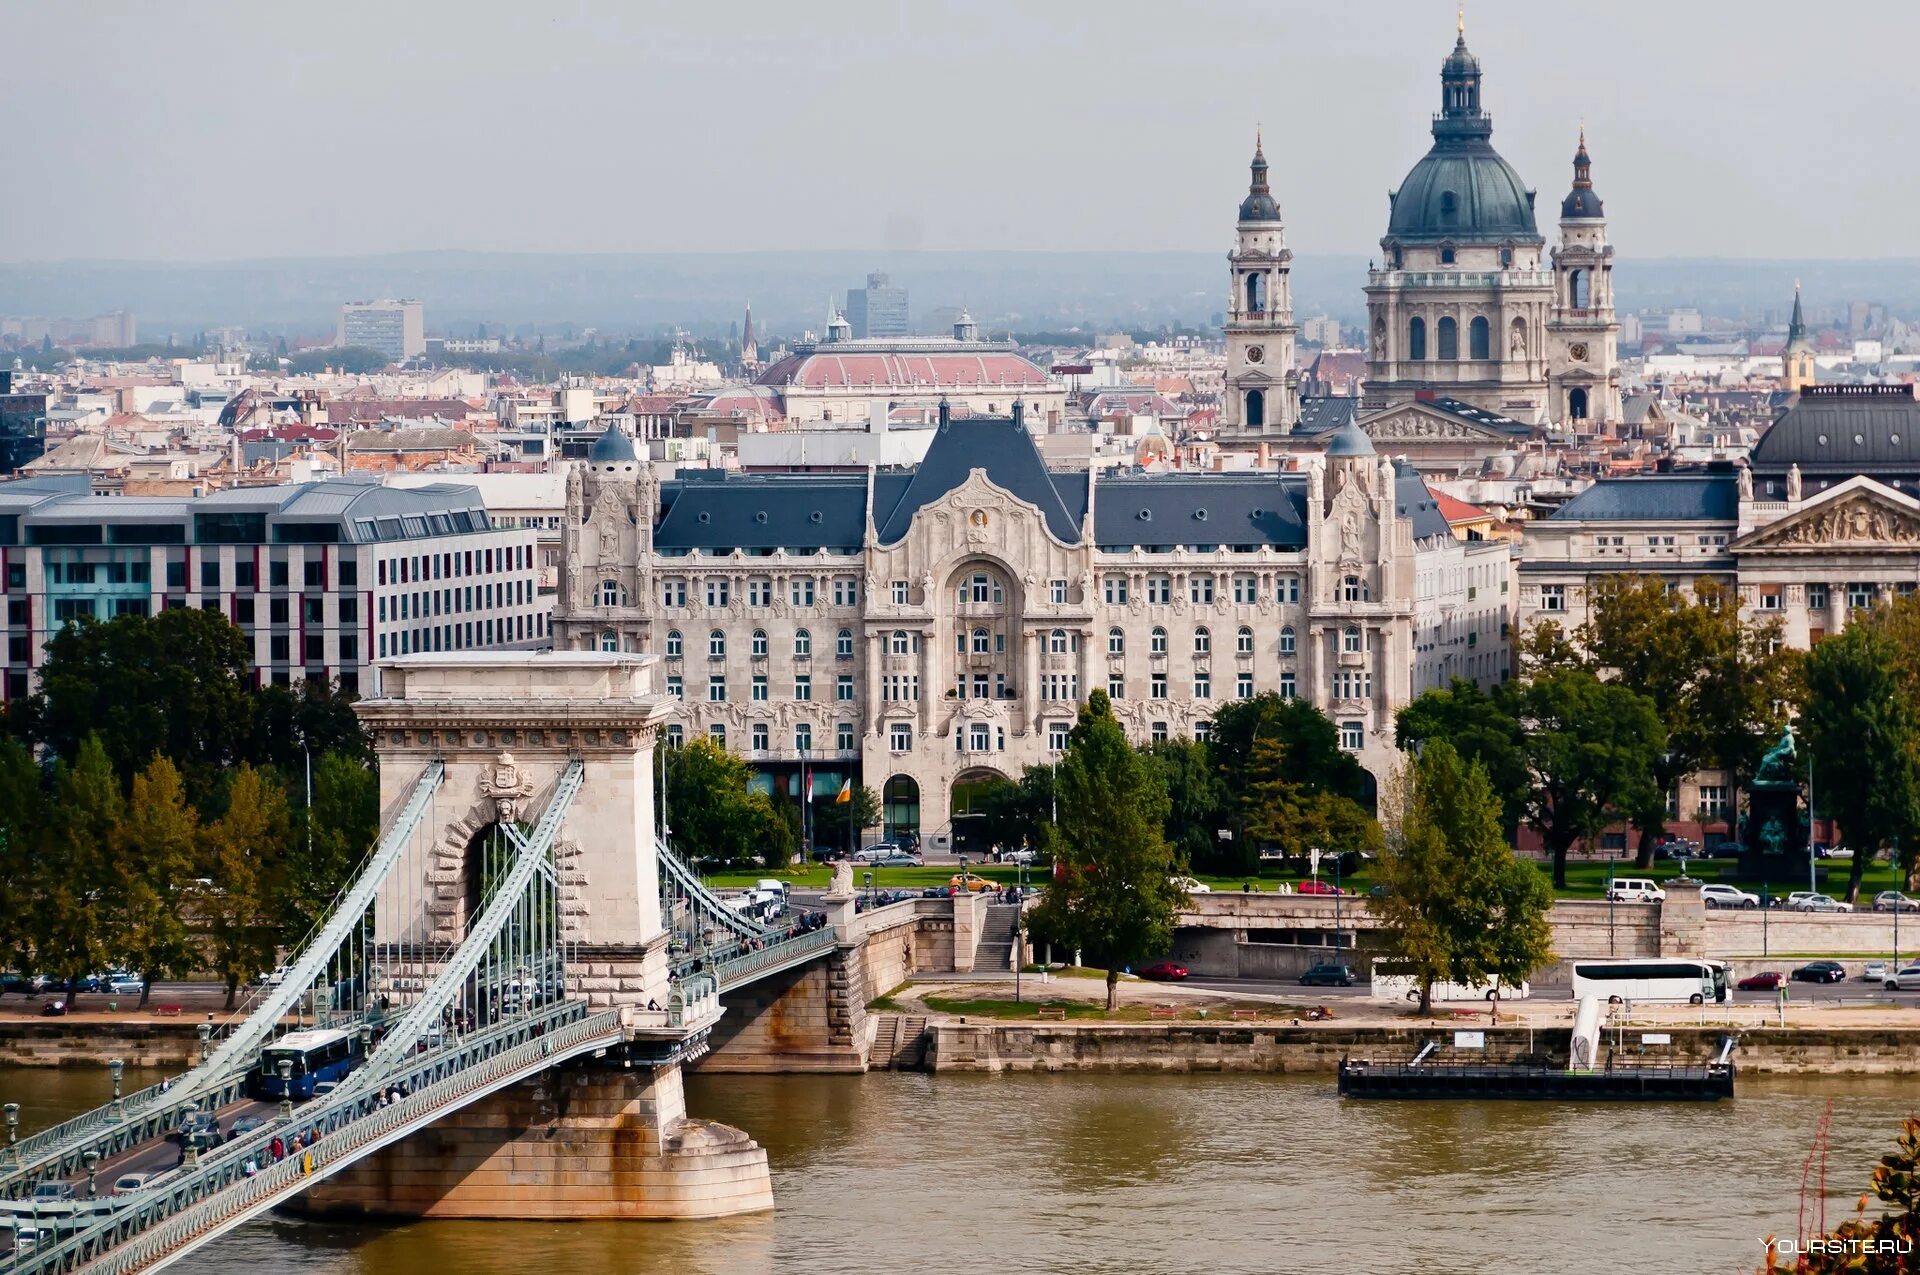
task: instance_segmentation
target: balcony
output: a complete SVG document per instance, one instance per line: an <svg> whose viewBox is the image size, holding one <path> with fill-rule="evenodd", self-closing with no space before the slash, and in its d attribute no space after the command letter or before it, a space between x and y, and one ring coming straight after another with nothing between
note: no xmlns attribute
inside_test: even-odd
<svg viewBox="0 0 1920 1275"><path fill-rule="evenodd" d="M1488 289L1551 288L1553 280L1551 272L1512 270L1484 271L1459 270L1419 271L1376 269L1368 273L1368 287Z"/></svg>

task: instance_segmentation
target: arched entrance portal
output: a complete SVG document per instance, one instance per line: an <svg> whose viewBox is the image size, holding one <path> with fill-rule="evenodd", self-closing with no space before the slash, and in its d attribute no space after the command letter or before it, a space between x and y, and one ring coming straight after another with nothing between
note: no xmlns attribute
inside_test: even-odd
<svg viewBox="0 0 1920 1275"><path fill-rule="evenodd" d="M1589 414L1589 404L1588 391L1583 387L1575 387L1569 390L1568 399L1568 414L1570 419L1583 421L1587 419Z"/></svg>
<svg viewBox="0 0 1920 1275"><path fill-rule="evenodd" d="M988 848L985 828L989 794L997 786L1007 782L1005 775L989 768L975 768L961 773L952 784L950 803L952 846L956 852L969 854L985 852Z"/></svg>
<svg viewBox="0 0 1920 1275"><path fill-rule="evenodd" d="M920 827L920 795L918 783L911 776L895 775L886 780L882 795L884 835L887 839L896 841L908 836L917 843Z"/></svg>

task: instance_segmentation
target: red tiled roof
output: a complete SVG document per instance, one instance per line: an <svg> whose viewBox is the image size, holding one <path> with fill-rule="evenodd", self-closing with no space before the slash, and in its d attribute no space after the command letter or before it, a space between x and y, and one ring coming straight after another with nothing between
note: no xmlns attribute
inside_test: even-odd
<svg viewBox="0 0 1920 1275"><path fill-rule="evenodd" d="M926 354L908 353L837 353L818 351L790 356L769 367L757 380L757 384L811 388L857 388L869 386L893 389L990 388L1001 386L1045 386L1045 372L1024 358L1013 353Z"/></svg>
<svg viewBox="0 0 1920 1275"><path fill-rule="evenodd" d="M1453 497L1441 491L1433 490L1432 495L1438 509L1449 524L1486 520L1492 516L1484 509Z"/></svg>

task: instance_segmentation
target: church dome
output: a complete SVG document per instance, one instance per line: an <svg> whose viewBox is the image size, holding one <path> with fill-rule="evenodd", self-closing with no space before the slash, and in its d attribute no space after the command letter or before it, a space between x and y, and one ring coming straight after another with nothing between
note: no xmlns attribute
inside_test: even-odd
<svg viewBox="0 0 1920 1275"><path fill-rule="evenodd" d="M1355 420L1350 418L1333 433L1324 454L1329 457L1362 457L1376 455L1376 450L1367 434L1360 428Z"/></svg>
<svg viewBox="0 0 1920 1275"><path fill-rule="evenodd" d="M1575 178L1571 189L1561 206L1561 219L1597 219L1603 217L1603 203L1593 188L1591 177L1591 160L1585 145L1583 128L1574 161Z"/></svg>
<svg viewBox="0 0 1920 1275"><path fill-rule="evenodd" d="M1392 195L1387 239L1390 243L1541 242L1534 216L1534 197L1516 172L1490 145L1491 119L1480 106L1480 62L1466 47L1463 32L1442 67L1443 111L1432 122L1433 145Z"/></svg>
<svg viewBox="0 0 1920 1275"><path fill-rule="evenodd" d="M1282 218L1277 202L1272 196L1268 183L1268 164L1264 156L1261 140L1257 136L1255 153L1250 166L1251 179L1248 193L1239 206L1238 220L1242 222L1278 222Z"/></svg>
<svg viewBox="0 0 1920 1275"><path fill-rule="evenodd" d="M604 464L627 462L634 462L637 458L632 439L620 427L610 425L591 447L588 456L589 461Z"/></svg>

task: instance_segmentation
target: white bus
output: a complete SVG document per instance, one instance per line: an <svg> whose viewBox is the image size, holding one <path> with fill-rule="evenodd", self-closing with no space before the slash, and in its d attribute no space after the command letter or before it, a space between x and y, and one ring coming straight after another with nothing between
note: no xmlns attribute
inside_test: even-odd
<svg viewBox="0 0 1920 1275"><path fill-rule="evenodd" d="M1729 993L1728 968L1724 962L1701 960L1645 959L1637 960L1582 960L1574 962L1570 993L1576 1001L1590 996L1607 1003L1630 1002L1700 1003L1727 1001Z"/></svg>
<svg viewBox="0 0 1920 1275"><path fill-rule="evenodd" d="M1390 1003L1405 1002L1417 1004L1420 998L1419 982L1412 974L1397 972L1405 967L1391 958L1374 958L1372 965L1369 999ZM1432 1002L1489 1001L1494 999L1496 988L1494 984L1466 985L1436 982L1432 990ZM1501 1001L1524 999L1530 995L1530 984L1524 980L1517 985L1504 983L1497 985L1498 996Z"/></svg>

